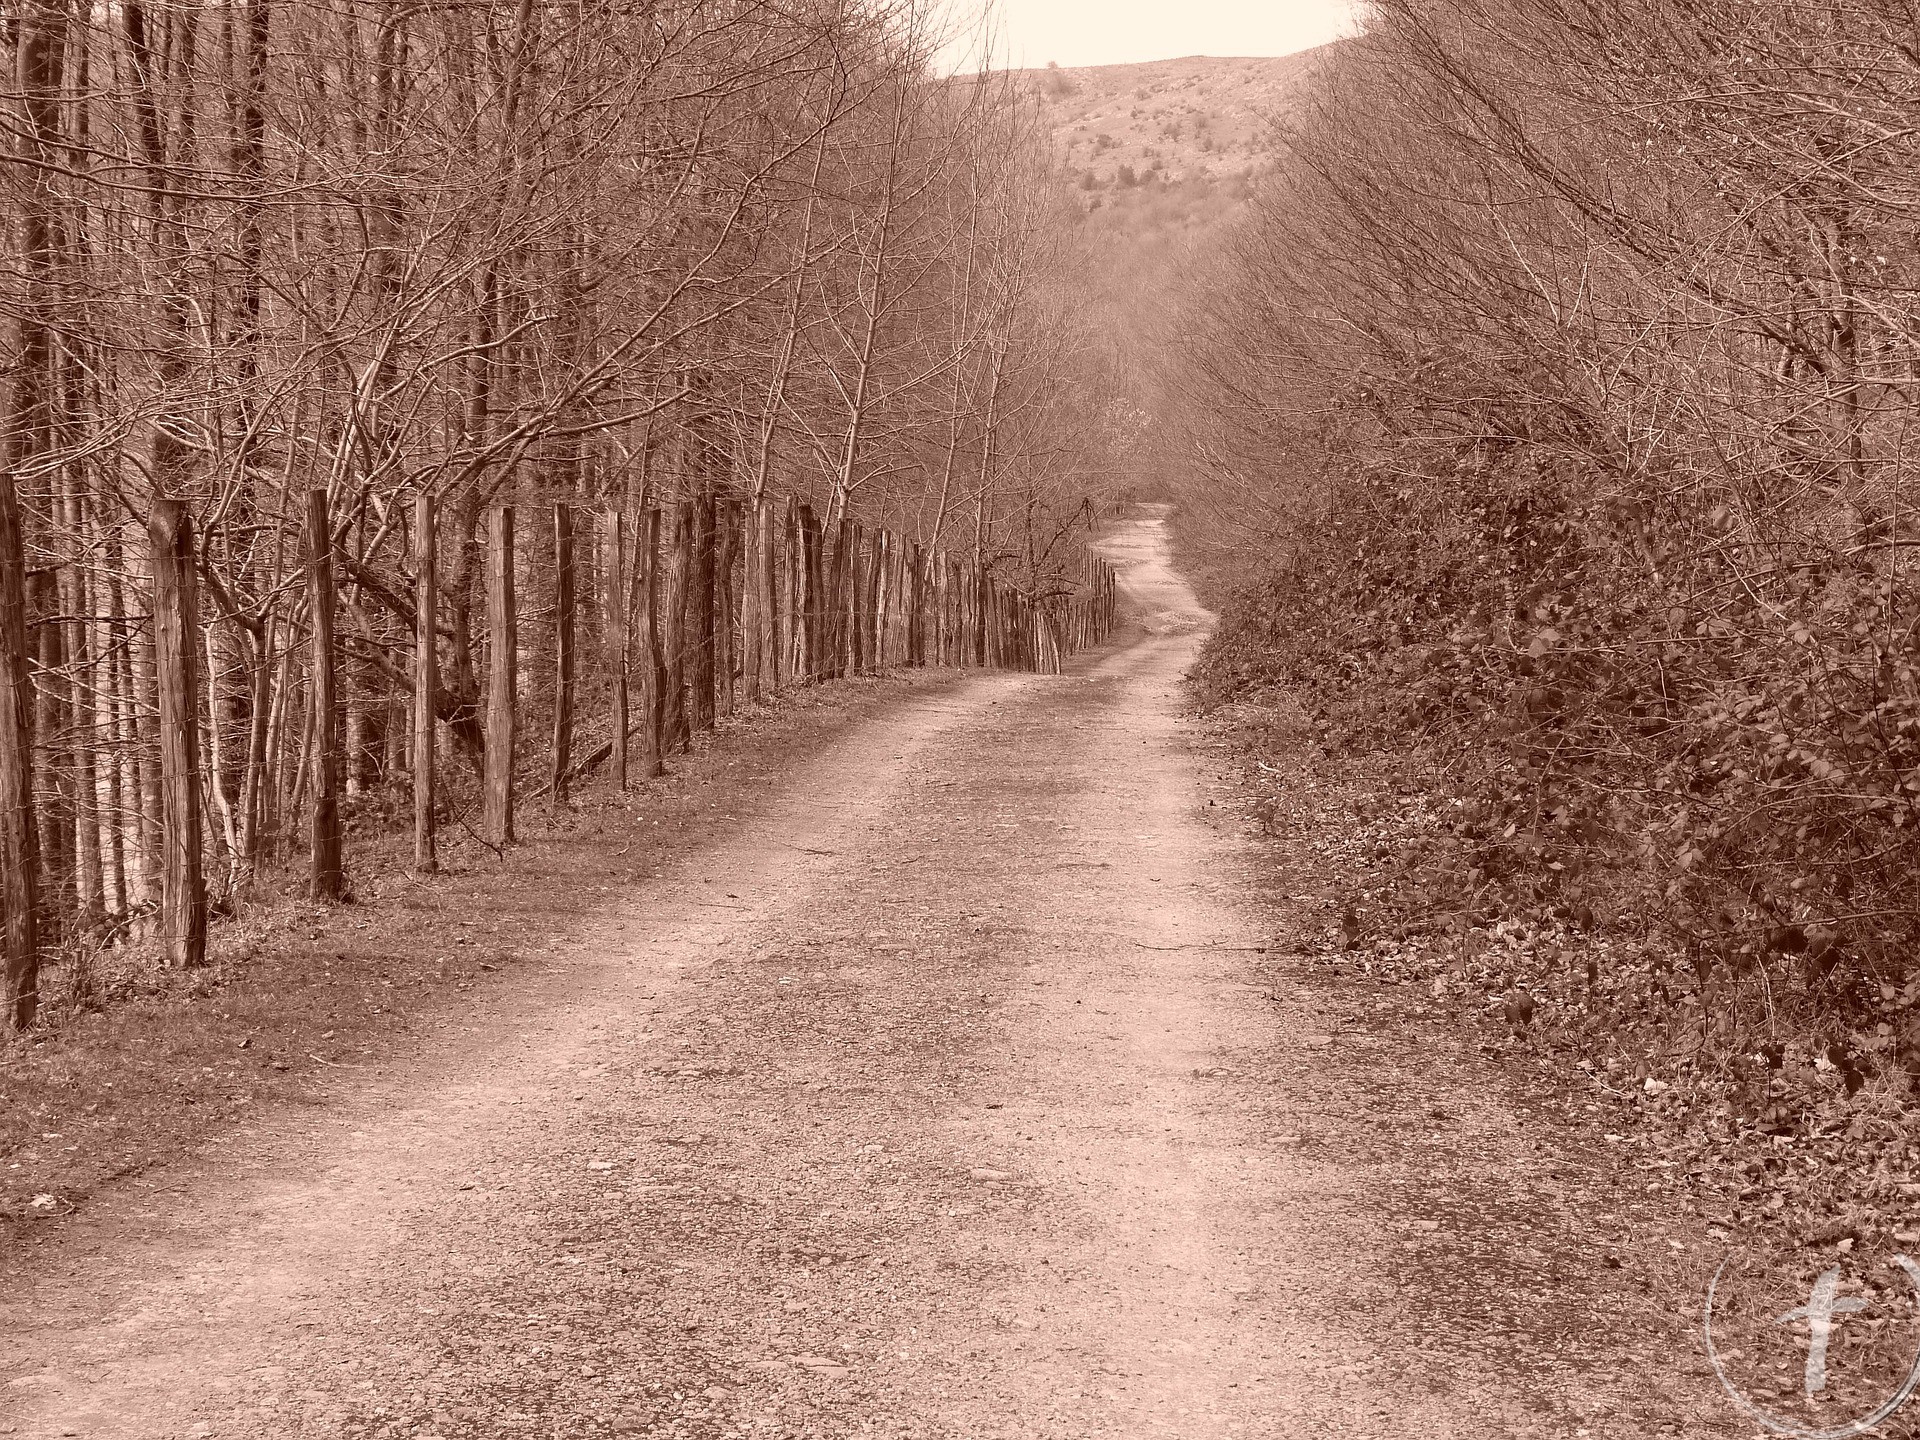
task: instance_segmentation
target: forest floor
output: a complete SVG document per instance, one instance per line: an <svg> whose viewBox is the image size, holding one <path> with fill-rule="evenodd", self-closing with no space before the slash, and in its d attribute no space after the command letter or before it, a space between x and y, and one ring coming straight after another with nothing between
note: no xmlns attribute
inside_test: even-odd
<svg viewBox="0 0 1920 1440"><path fill-rule="evenodd" d="M1168 564L1163 516L1149 509L1111 541L1132 615L1115 641L1058 677L959 674L853 688L832 713L741 729L650 805L601 802L504 861L302 919L290 951L352 971L363 1031L273 1032L272 1059L203 1066L221 1099L165 1133L197 1138L108 1175L54 1122L10 1186L68 1185L59 1202L12 1221L0 1271L0 1434L39 1437L517 1436L1346 1437L1745 1435L1698 1342L1700 1305L1721 1253L1702 1220L1669 1203L1602 1132L1605 1121L1524 1062L1434 1021L1405 989L1321 964L1341 856L1248 814L1233 778L1232 739L1189 718L1180 682L1210 619ZM271 987L205 997L210 1035L237 1014L265 1035ZM72 1067L78 1039L58 1039L15 1066Z"/></svg>

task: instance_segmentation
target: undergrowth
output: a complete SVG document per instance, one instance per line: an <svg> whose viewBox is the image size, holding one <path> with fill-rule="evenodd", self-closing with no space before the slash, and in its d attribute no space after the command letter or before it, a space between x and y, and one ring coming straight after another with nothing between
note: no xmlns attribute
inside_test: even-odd
<svg viewBox="0 0 1920 1440"><path fill-rule="evenodd" d="M1277 785L1291 746L1324 770L1357 777L1364 799L1339 821L1361 836L1329 952L1431 990L1434 1001L1525 1042L1559 1051L1602 1092L1622 1097L1668 1164L1694 1176L1721 1221L1849 1242L1920 1240L1912 1104L1920 1073L1920 987L1906 960L1920 931L1914 815L1920 718L1910 642L1916 610L1882 548L1848 553L1811 535L1757 537L1714 504L1549 465L1499 447L1466 445L1427 470L1356 468L1300 526L1268 572L1229 603L1194 675L1199 697L1269 755L1247 775L1254 792Z"/></svg>

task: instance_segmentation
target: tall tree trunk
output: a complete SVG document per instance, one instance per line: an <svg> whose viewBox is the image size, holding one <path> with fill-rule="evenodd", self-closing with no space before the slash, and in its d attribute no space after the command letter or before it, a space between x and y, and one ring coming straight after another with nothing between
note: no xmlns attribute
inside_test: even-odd
<svg viewBox="0 0 1920 1440"><path fill-rule="evenodd" d="M207 913L203 866L195 669L200 646L191 519L182 502L163 496L155 498L150 523L155 667L158 693L158 726L163 850L160 925L166 963L177 968L197 966L205 959Z"/></svg>
<svg viewBox="0 0 1920 1440"><path fill-rule="evenodd" d="M38 1009L42 908L39 880L41 851L34 797L35 694L32 683L23 508L19 491L20 475L50 444L51 334L47 311L52 302L53 201L43 165L54 160L45 143L56 135L65 13L62 5L41 0L21 6L14 22L15 81L26 107L27 133L19 137L25 193L13 239L25 282L24 299L7 339L14 376L6 414L8 426L0 462L0 925L3 929L8 1023L19 1029L31 1024Z"/></svg>
<svg viewBox="0 0 1920 1440"><path fill-rule="evenodd" d="M40 950L38 877L40 865L33 793L34 704L30 679L22 517L15 485L15 464L9 463L0 472L0 921L4 922L6 1001L9 1024L21 1030L32 1024L37 1010Z"/></svg>

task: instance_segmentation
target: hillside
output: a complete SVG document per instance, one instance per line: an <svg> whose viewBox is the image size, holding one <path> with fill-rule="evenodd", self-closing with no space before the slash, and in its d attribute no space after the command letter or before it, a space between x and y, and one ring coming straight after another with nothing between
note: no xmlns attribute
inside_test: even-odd
<svg viewBox="0 0 1920 1440"><path fill-rule="evenodd" d="M1145 418L1162 412L1163 349L1174 340L1183 278L1205 266L1216 232L1238 212L1273 150L1272 127L1297 115L1311 77L1336 47L1330 45L1284 57L1248 58L1189 57L1138 64L1030 70L1024 73L1042 102L1068 192L1081 211L1092 264L1076 278L1072 304L1085 324L1142 432L1120 462L1133 470L1126 478L1142 496L1161 494L1161 463L1148 436L1156 429Z"/></svg>
<svg viewBox="0 0 1920 1440"><path fill-rule="evenodd" d="M1088 195L1100 195L1150 182L1245 181L1259 168L1272 121L1287 118L1297 106L1303 83L1330 50L1330 46L1282 57L1222 58L1199 56L1138 64L1065 69L1052 67L1029 72L1046 108L1063 166L1073 184Z"/></svg>

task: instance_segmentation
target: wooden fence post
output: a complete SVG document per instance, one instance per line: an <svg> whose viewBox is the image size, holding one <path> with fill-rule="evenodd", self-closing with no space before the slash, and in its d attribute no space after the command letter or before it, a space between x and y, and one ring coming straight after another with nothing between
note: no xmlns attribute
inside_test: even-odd
<svg viewBox="0 0 1920 1440"><path fill-rule="evenodd" d="M644 721L641 732L644 738L640 760L641 778L654 778L664 774L666 666L661 651L660 628L659 562L661 511L649 505L642 517L636 538L635 582L641 611L641 653L639 660Z"/></svg>
<svg viewBox="0 0 1920 1440"><path fill-rule="evenodd" d="M867 654L864 601L866 592L865 527L857 523L852 525L848 550L847 594L844 607L849 673L856 675L865 674L867 667Z"/></svg>
<svg viewBox="0 0 1920 1440"><path fill-rule="evenodd" d="M842 595L847 558L846 549L848 521L843 518L834 527L830 536L823 528L821 541L822 563L821 611L822 651L821 673L823 678L837 678L843 674Z"/></svg>
<svg viewBox="0 0 1920 1440"><path fill-rule="evenodd" d="M976 555L972 569L973 611L968 640L974 666L984 668L987 663L986 637L987 633L990 578L984 564Z"/></svg>
<svg viewBox="0 0 1920 1440"><path fill-rule="evenodd" d="M953 598L949 560L944 550L934 552L932 565L935 582L935 663L944 666L950 664L950 635Z"/></svg>
<svg viewBox="0 0 1920 1440"><path fill-rule="evenodd" d="M799 618L802 660L796 667L797 677L805 684L821 679L822 664L821 643L822 634L821 597L822 564L819 527L810 504L802 503L798 509L801 548L799 557L804 601Z"/></svg>
<svg viewBox="0 0 1920 1440"><path fill-rule="evenodd" d="M779 643L780 615L778 579L778 554L775 538L774 510L770 502L762 501L758 510L760 585L762 593L762 609L760 619L760 642L762 650L763 683L770 689L779 687L784 669Z"/></svg>
<svg viewBox="0 0 1920 1440"><path fill-rule="evenodd" d="M884 538L884 530L875 529L867 538L861 575L862 585L858 603L862 636L863 666L866 673L875 673L879 668L877 608L879 599L878 582L880 547Z"/></svg>
<svg viewBox="0 0 1920 1440"><path fill-rule="evenodd" d="M514 513L511 507L501 506L488 511L488 549L486 559L486 593L488 628L488 684L483 785L483 837L494 846L504 846L514 841L513 780L516 733L517 632L514 581Z"/></svg>
<svg viewBox="0 0 1920 1440"><path fill-rule="evenodd" d="M332 536L325 488L315 488L308 491L306 517L314 743L312 753L313 803L310 832L310 895L317 901L339 901L345 890L339 805L341 769L335 642L336 594Z"/></svg>
<svg viewBox="0 0 1920 1440"><path fill-rule="evenodd" d="M414 870L426 875L437 870L435 798L437 655L437 554L434 498L423 490L414 500L415 616L416 637L413 674L412 784L414 813Z"/></svg>
<svg viewBox="0 0 1920 1440"><path fill-rule="evenodd" d="M748 704L757 704L761 698L761 680L765 652L761 643L765 597L760 585L761 565L760 553L764 538L761 522L761 505L749 501L741 510L742 541L741 606L741 685L743 701Z"/></svg>
<svg viewBox="0 0 1920 1440"><path fill-rule="evenodd" d="M713 729L715 713L716 651L716 501L711 489L705 488L689 505L692 523L688 572L685 650L689 704L688 722L690 730L703 731Z"/></svg>
<svg viewBox="0 0 1920 1440"><path fill-rule="evenodd" d="M872 662L876 671L884 668L892 652L888 640L890 598L889 569L892 547L891 532L883 528L876 532L871 584L873 595L872 609L874 637L872 652Z"/></svg>
<svg viewBox="0 0 1920 1440"><path fill-rule="evenodd" d="M575 597L575 572L572 507L564 502L554 506L555 624L555 663L551 768L552 803L565 806L569 801L576 660Z"/></svg>
<svg viewBox="0 0 1920 1440"><path fill-rule="evenodd" d="M734 582L734 567L740 551L739 535L740 521L738 507L730 500L722 498L715 501L714 522L716 535L714 551L714 577L715 615L713 657L715 680L715 717L730 717L734 712L735 635L738 589Z"/></svg>
<svg viewBox="0 0 1920 1440"><path fill-rule="evenodd" d="M207 908L203 871L195 669L199 646L192 524L184 503L164 496L156 499L149 523L154 594L154 647L159 707L162 872L160 926L166 964L177 969L201 965L205 955Z"/></svg>
<svg viewBox="0 0 1920 1440"><path fill-rule="evenodd" d="M685 499L673 509L674 524L667 575L668 589L662 631L666 677L664 697L663 748L675 751L686 750L690 737L687 696L687 617L693 553L694 505Z"/></svg>
<svg viewBox="0 0 1920 1440"><path fill-rule="evenodd" d="M631 628L627 575L625 517L619 509L611 509L605 515L607 564L605 582L608 595L610 631L612 708L611 769L615 789L622 794L628 789L629 672Z"/></svg>
<svg viewBox="0 0 1920 1440"><path fill-rule="evenodd" d="M923 666L925 662L925 551L918 541L911 544L911 574L908 580L909 593L908 610L909 617L908 662L910 666Z"/></svg>

